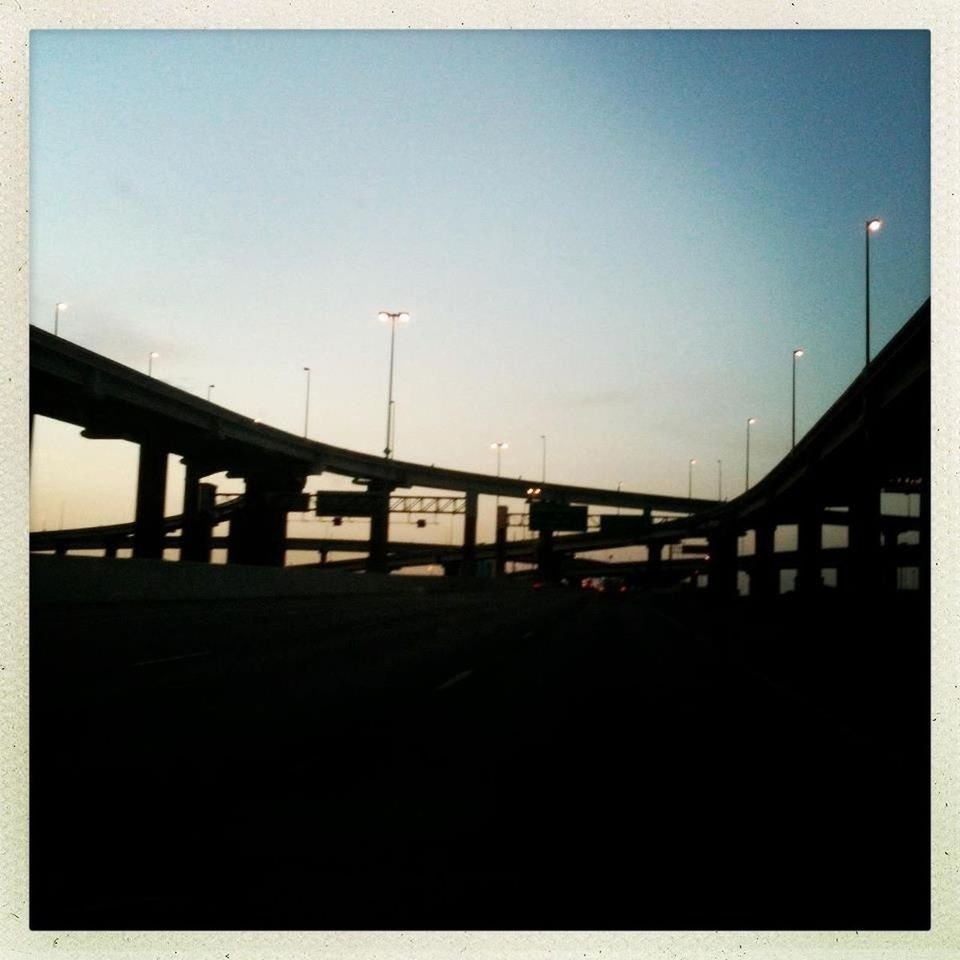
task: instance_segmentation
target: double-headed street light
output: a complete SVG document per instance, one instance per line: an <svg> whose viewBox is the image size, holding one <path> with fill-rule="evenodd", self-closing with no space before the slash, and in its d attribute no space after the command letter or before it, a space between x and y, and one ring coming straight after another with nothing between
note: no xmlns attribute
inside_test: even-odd
<svg viewBox="0 0 960 960"><path fill-rule="evenodd" d="M692 478L693 466L697 463L697 459L690 459L688 465L688 499L692 498Z"/></svg>
<svg viewBox="0 0 960 960"><path fill-rule="evenodd" d="M804 355L804 351L801 347L793 350L792 379L792 420L791 451L795 445L796 435L796 377L797 365L796 361Z"/></svg>
<svg viewBox="0 0 960 960"><path fill-rule="evenodd" d="M153 351L149 354L148 361L148 376L152 376L153 360L160 357L159 353Z"/></svg>
<svg viewBox="0 0 960 960"><path fill-rule="evenodd" d="M54 335L58 337L58 323L61 310L66 310L68 306L68 303L59 302L55 304L54 319Z"/></svg>
<svg viewBox="0 0 960 960"><path fill-rule="evenodd" d="M388 389L388 401L386 439L384 453L385 457L390 458L392 453L392 442L393 396L394 359L395 351L395 331L397 322L404 323L408 322L410 318L408 313L404 312L393 313L381 310L378 314L378 319L382 322L389 322L391 327L390 358Z"/></svg>
<svg viewBox="0 0 960 960"><path fill-rule="evenodd" d="M883 224L882 219L874 218L865 222L865 343L865 365L869 365L870 359L870 236L880 230Z"/></svg>
<svg viewBox="0 0 960 960"><path fill-rule="evenodd" d="M497 478L499 479L501 475L501 461L502 451L508 448L508 443L500 441L498 442L491 443L490 448L496 450L497 456ZM496 496L496 506L499 507L499 492Z"/></svg>
<svg viewBox="0 0 960 960"><path fill-rule="evenodd" d="M757 418L751 417L747 419L746 428L746 483L745 490L749 490L750 449L750 429L753 424L757 422Z"/></svg>

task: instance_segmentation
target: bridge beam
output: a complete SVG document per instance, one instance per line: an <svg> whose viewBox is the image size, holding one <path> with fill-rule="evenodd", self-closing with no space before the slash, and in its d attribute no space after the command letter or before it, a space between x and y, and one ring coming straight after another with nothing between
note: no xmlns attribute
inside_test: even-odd
<svg viewBox="0 0 960 960"><path fill-rule="evenodd" d="M156 443L145 441L140 444L138 470L133 555L134 559L162 559L165 533L164 524L164 514L168 451Z"/></svg>

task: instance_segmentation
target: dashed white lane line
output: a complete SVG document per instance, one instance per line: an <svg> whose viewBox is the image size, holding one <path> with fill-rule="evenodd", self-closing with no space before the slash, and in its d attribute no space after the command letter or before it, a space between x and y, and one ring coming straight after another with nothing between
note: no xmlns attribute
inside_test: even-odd
<svg viewBox="0 0 960 960"><path fill-rule="evenodd" d="M465 679L473 673L473 668L468 668L450 678L435 688L433 692L436 693L442 692L446 690Z"/></svg>

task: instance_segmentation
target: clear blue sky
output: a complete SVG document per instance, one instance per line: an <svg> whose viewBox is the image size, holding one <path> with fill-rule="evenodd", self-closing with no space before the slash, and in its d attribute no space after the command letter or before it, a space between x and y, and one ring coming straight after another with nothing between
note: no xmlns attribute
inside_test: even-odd
<svg viewBox="0 0 960 960"><path fill-rule="evenodd" d="M745 420L756 415L751 450L751 479L772 468L789 449L791 353L800 345L798 429L808 429L863 366L864 220L878 215L886 226L871 242L873 346L878 351L929 294L929 35L925 32L234 32L34 31L31 46L31 321L50 329L56 301L67 301L61 335L139 369L156 350L155 375L202 396L213 382L216 402L285 429L302 433L306 364L312 368L312 437L378 454L384 443L389 336L376 311L407 309L413 318L397 335L397 458L494 472L493 440L507 440L503 473L539 477L542 434L548 435L548 480L685 495L688 459L697 457L694 494L714 497L722 459L726 495L743 489ZM55 527L65 501L68 526L132 518L132 454L43 424L35 440L33 524Z"/></svg>

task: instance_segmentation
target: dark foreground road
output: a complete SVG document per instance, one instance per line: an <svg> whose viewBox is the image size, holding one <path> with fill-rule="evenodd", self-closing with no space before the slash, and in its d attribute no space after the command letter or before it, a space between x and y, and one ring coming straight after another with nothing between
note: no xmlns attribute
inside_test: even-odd
<svg viewBox="0 0 960 960"><path fill-rule="evenodd" d="M689 598L630 596L623 600L514 586L459 595L406 592L370 596L201 604L178 603L35 609L31 629L31 924L34 928L381 929L385 928L558 929L918 929L928 924L929 819L927 630L920 607L901 604L866 624L828 606L811 615L783 605L747 619L738 611L709 612Z"/></svg>

